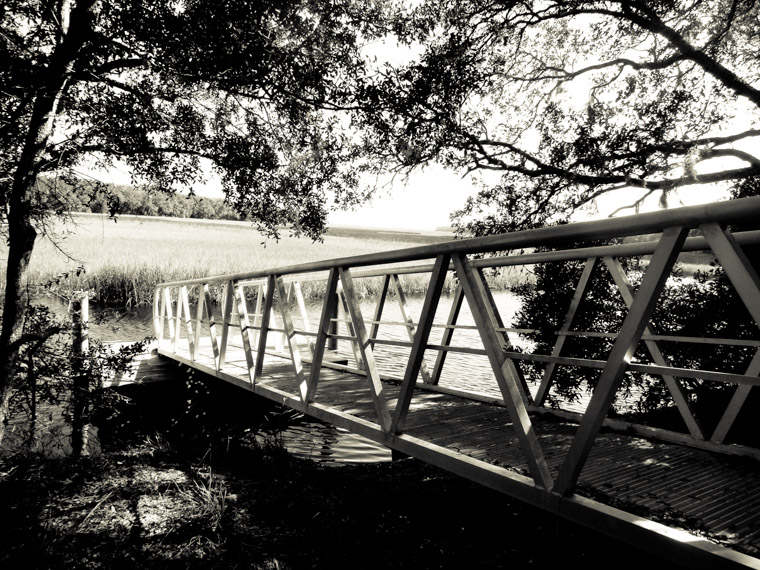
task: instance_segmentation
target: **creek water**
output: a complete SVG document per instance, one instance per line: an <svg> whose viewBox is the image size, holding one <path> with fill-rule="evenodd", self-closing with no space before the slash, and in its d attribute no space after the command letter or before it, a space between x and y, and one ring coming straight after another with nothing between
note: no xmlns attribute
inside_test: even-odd
<svg viewBox="0 0 760 570"><path fill-rule="evenodd" d="M390 451L383 446L339 428L318 422L304 419L288 427L281 435L284 445L294 454L322 461L341 462L369 462L390 460ZM89 331L91 337L110 342L136 341L153 335L152 307L140 307L128 310L105 309L91 305ZM449 352L440 379L440 386L475 392L496 397L501 395L486 356ZM381 320L394 324L380 324L378 338L388 340L410 341L407 330L403 323L402 313L397 299L389 296L386 301ZM410 348L377 344L374 353L380 372L402 378ZM498 291L493 296L505 326L509 327L515 313L519 308L519 300L510 292ZM451 341L451 345L472 348L483 348L477 329L455 329ZM442 295L434 322L438 325L445 325L454 296ZM419 319L424 298L411 296L407 301L407 313L416 323ZM322 306L321 302L311 302L306 305L308 320L313 331L318 323ZM463 302L457 325L474 326L474 321L467 304ZM376 299L363 299L360 305L365 320L371 319L375 309ZM349 358L353 358L351 343L340 340L337 352ZM510 342L517 347L529 348L527 340L515 333L509 333ZM424 357L428 368L432 370L438 352L429 350ZM430 343L439 343L445 329L436 327L431 333ZM66 305L50 299L40 300L60 312L66 311ZM303 327L303 321L294 310L295 328ZM347 333L342 327L340 333Z"/></svg>

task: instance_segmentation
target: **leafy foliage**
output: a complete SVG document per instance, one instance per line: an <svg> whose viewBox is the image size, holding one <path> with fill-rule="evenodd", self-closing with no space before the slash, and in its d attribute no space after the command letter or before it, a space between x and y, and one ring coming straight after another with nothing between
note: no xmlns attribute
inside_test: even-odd
<svg viewBox="0 0 760 570"><path fill-rule="evenodd" d="M62 176L83 192L88 184L71 175L88 158L97 166L106 168L120 161L128 166L135 182L162 192L191 187L203 180L203 166L208 163L221 180L231 205L272 234L283 224L316 238L324 229L328 195L341 205L357 199L358 180L354 169L347 167L356 155L351 143L341 131L338 109L351 104L350 83L363 70L358 51L358 33L371 33L369 22L378 13L371 3L349 1L327 4L308 0L251 4L229 0L222 2L76 2L70 13L58 14L48 3L17 0L5 3L0 13L0 53L4 60L0 106L6 119L0 134L2 149L0 205L7 209L13 179L21 175L31 182L43 171ZM22 154L32 133L35 106L47 91L56 101L46 116L50 129L29 170L23 173Z"/></svg>
<svg viewBox="0 0 760 570"><path fill-rule="evenodd" d="M14 424L14 439L5 448L17 451L41 451L52 453L70 448L70 435L65 434L64 424L73 425L75 416L82 425L89 423L96 412L102 414L113 408L114 401L120 398L118 394L101 389L105 380L125 371L134 356L144 351L148 341L121 346L118 350L93 339L86 354L76 355L72 353L75 331L71 322L58 316L44 305L28 305L25 323L26 342L22 343L11 387L10 414ZM75 413L74 407L77 400L81 403L81 413Z"/></svg>
<svg viewBox="0 0 760 570"><path fill-rule="evenodd" d="M664 291L651 320L655 334L731 339L759 339L757 327L722 269L717 266L687 275L677 266ZM537 330L530 337L538 354L550 354L557 339L555 332L562 326L583 267L581 261L539 265L535 267L536 284L519 291L522 307L516 316L516 326ZM571 330L607 333L619 331L627 311L621 295L603 264L597 263ZM685 368L712 370L743 374L754 352L752 347L663 342L659 345L672 366ZM672 405L672 401L662 378L629 371L625 376L615 403L619 410L648 412ZM734 387L718 383L692 379L679 379L698 413L709 422L717 421ZM563 399L572 401L593 390L599 376L599 370L564 365L555 378L555 388L548 400L556 406ZM563 347L562 356L605 360L612 346L614 338L569 336ZM637 288L648 263L637 257L621 261L633 288ZM528 368L528 378L538 383L543 376L543 366L533 365ZM633 359L651 363L651 357L642 341Z"/></svg>
<svg viewBox="0 0 760 570"><path fill-rule="evenodd" d="M760 162L754 142L760 133L758 4L752 0L688 1L661 2L580 0L571 2L466 0L456 3L428 0L395 19L399 38L422 54L402 69L386 67L364 95L376 104L365 117L375 134L365 140L386 166L404 172L436 161L464 173L479 172L484 189L451 217L461 232L479 235L533 227L567 219L575 210L593 206L600 196L616 191L627 196L627 204L636 209L647 196L656 195L664 205L673 189L703 185L714 189L716 198L760 173Z"/></svg>

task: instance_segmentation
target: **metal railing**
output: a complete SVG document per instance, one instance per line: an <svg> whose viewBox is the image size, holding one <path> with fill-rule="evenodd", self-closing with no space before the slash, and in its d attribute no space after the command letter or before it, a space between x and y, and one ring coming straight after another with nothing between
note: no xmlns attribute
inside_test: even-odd
<svg viewBox="0 0 760 570"><path fill-rule="evenodd" d="M760 384L760 340L674 336L655 333L649 321L680 251L709 251L718 260L755 322L760 324L760 278L742 251L742 245L760 242L760 197L566 225L277 268L159 284L154 293L154 324L161 351L165 353L187 352L192 362L205 358L218 373L228 369L226 360L233 333L243 348L246 380L254 385L262 377L264 360L275 334L274 352L288 357L299 386L298 398L306 404L315 400L323 367L341 368L365 375L372 393L379 428L388 434L402 434L416 386L438 386L447 353L485 354L537 486L561 495L571 494L590 451L626 372L635 371L661 377L688 429L688 435L641 427L640 432L712 449L720 447L753 386ZM504 325L484 272L488 268L570 261L581 260L585 266L550 355L515 351L507 334L527 332ZM568 453L555 478L551 475L529 413L542 410L561 366L591 367L601 372ZM588 286L592 270L601 261L629 309L619 330L597 333L572 329L576 312ZM672 367L660 347L662 342L719 343L755 347L755 354L744 374ZM693 412L681 378L732 384L738 386L716 429L707 435ZM390 411L385 397L384 376L374 355L376 345L400 346L409 351L396 406ZM569 336L597 336L614 339L605 361L562 356L563 346ZM418 320L412 319L399 275L429 274L427 289ZM371 277L383 279L371 319L363 315L355 281ZM323 300L319 322L311 328L300 284L318 282ZM639 287L633 289L619 259L631 256L651 256ZM434 321L446 278L452 271L458 281L445 325ZM532 397L518 362L523 360L545 364L543 379ZM614 245L564 248L566 244L654 234L655 240ZM477 328L482 348L452 345L452 333L459 328ZM330 344L350 342L354 365L341 364L326 356ZM378 338L379 326L404 326L409 341ZM399 305L402 321L382 321L389 290ZM214 316L210 287L222 287L221 316ZM457 324L460 309L466 299L475 325ZM494 252L532 250L540 246L552 246L553 251L479 257ZM650 355L651 363L631 362L641 342ZM429 342L432 328L445 330L439 344ZM729 225L738 223L752 230L733 234ZM426 351L438 352L432 367L423 358ZM467 378L462 376L459 391L468 392ZM191 312L190 298L198 298ZM253 313L247 306L255 298Z"/></svg>

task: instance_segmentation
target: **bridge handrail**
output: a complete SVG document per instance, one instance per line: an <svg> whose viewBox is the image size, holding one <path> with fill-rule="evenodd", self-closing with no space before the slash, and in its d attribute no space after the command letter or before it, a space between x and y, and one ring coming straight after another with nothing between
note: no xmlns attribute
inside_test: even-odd
<svg viewBox="0 0 760 570"><path fill-rule="evenodd" d="M321 272L337 267L363 267L384 264L396 264L434 258L439 255L485 253L594 240L600 240L656 233L673 226L692 228L708 223L732 224L757 220L760 216L760 197L751 197L711 204L692 206L682 208L540 228L476 238L453 240L441 243L369 254L317 261L289 266L162 283L157 286L164 287L233 281L251 280L270 276Z"/></svg>
<svg viewBox="0 0 760 570"><path fill-rule="evenodd" d="M663 378L690 434L668 435L661 429L656 435L711 449L719 448L753 386L760 385L760 347L744 374L676 368L660 352L658 341L722 343L758 348L757 340L655 335L648 322L680 251L710 251L718 260L755 322L760 324L760 279L740 246L760 243L760 229L733 234L726 226L743 223L754 228L760 227L760 196L707 205L460 240L398 250L232 274L161 283L155 288L154 321L159 344L163 341L164 325L168 321L171 351L176 353L183 322L191 361L195 360L202 324L207 326L213 347L214 370L222 374L228 342L236 328L244 350L249 380L253 386L261 373L269 332L281 334L279 353L289 355L304 404L314 401L321 367L339 367L324 357L327 341L350 340L356 366L343 368L367 375L382 431L401 434L418 376L434 388L448 351L487 356L536 484L562 494L571 493L624 374L634 370ZM551 355L521 353L513 349L505 333L519 330L504 326L481 269L573 260L586 261L563 325L555 331L557 340ZM527 412L542 410L558 365L592 367L602 371L567 457L556 479L550 474ZM584 294L597 261L603 262L629 310L618 333L571 330L576 310ZM735 394L711 437L705 433L690 410L689 400L677 378L694 378L738 385ZM396 409L390 416L373 350L376 343L411 348ZM604 335L615 339L606 361L562 356L561 352L565 337ZM404 321L395 324L405 327L410 341L384 340L377 337L385 296L393 285ZM430 273L430 280L419 320L410 319L398 275L407 273ZM459 280L441 344L428 342L435 314L447 274L453 270ZM319 324L314 332L308 325L299 283L312 280L325 282L325 299ZM366 277L384 277L373 319L363 318L353 280ZM547 363L543 379L533 400L517 363L522 360ZM639 288L632 288L618 257L651 256ZM484 348L452 347L449 332L457 328L477 328ZM211 309L210 284L223 285L222 320L215 324ZM657 235L657 240L582 247L584 241L599 241L636 235ZM456 324L459 308L466 297L475 327ZM633 362L633 355L641 342L647 347L652 364ZM247 287L258 287L252 323L247 305ZM433 372L426 371L424 357L426 349L439 352ZM305 326L295 328L290 306L297 300ZM188 289L197 287L199 301L193 318L188 301ZM308 343L309 356L303 356L296 337L316 340ZM522 253L540 246L560 247L551 251ZM280 300L277 308L282 325L275 326L275 293ZM469 259L469 254L498 253L492 257ZM703 237L686 237L690 229L698 229ZM212 328L221 324L221 343ZM519 254L503 256L497 252L522 250ZM349 331L342 335L335 327L339 322ZM302 362L312 363L311 372L305 372ZM433 258L435 263L418 263Z"/></svg>

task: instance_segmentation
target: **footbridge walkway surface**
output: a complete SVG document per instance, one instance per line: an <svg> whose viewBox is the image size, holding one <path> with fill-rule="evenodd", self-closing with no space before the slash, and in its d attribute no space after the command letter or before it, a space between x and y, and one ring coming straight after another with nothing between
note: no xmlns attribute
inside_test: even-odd
<svg viewBox="0 0 760 570"><path fill-rule="evenodd" d="M161 284L155 290L154 317L158 354L501 492L690 567L760 567L760 448L736 443L736 431L758 422L738 421L760 372L760 282L751 257L760 241L760 197L725 202L442 243L361 256ZM686 336L676 331L655 330L650 318L671 282L674 265L685 252L699 252L721 266L745 308L753 330L737 339L714 337L706 323L703 335ZM489 284L495 271L547 263L578 263L580 277L573 283L563 322L557 323L553 350L545 355L517 346L513 339L531 332L505 324ZM637 425L610 412L629 374L639 374L660 387L683 429ZM628 308L616 330L578 330L592 276L603 274ZM682 346L738 347L746 361L721 370L675 367L669 355ZM587 401L576 407L556 406L555 385L568 370L580 367L596 370L596 384ZM440 380L447 364L456 354L485 361L495 390L489 396L473 384L465 366L444 384ZM696 387L722 384L731 396L716 420L706 422L695 410ZM601 338L610 339L606 359L583 358L568 339ZM403 284L410 274L422 274L428 287L418 312L411 311ZM302 291L323 299L318 322L310 322ZM641 278L626 273L626 258L643 259ZM540 364L540 381L526 382L526 369ZM360 298L370 280L376 289L369 312L367 298ZM397 305L402 319L383 319L390 303ZM404 338L382 336L382 328L402 330ZM467 325L459 318L465 306L472 316ZM456 341L462 330L471 332L466 343ZM380 356L389 349L396 351L390 359Z"/></svg>

